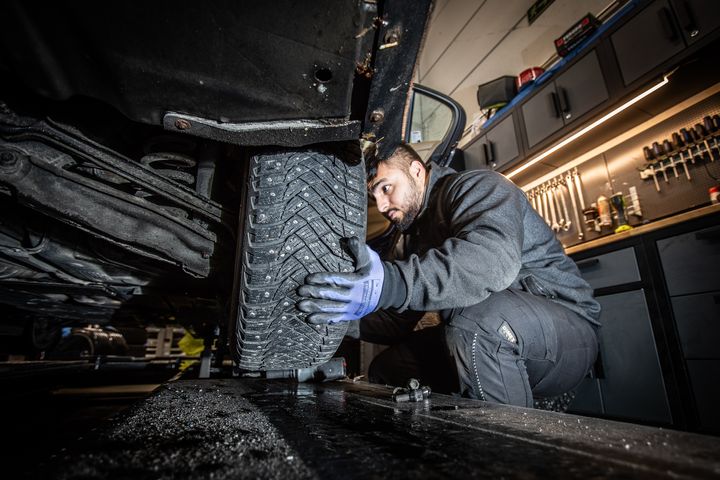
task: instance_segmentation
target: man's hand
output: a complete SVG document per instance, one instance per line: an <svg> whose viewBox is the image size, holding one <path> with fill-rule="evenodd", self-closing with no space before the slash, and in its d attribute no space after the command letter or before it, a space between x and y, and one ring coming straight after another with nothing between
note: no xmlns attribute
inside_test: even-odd
<svg viewBox="0 0 720 480"><path fill-rule="evenodd" d="M310 274L306 277L304 285L299 287L298 294L306 298L297 303L299 310L310 314L307 318L308 322L314 324L323 324L357 320L377 309L382 292L385 274L383 264L377 253L356 237L352 237L347 240L347 246L350 253L355 259L355 271L350 273L331 272Z"/></svg>

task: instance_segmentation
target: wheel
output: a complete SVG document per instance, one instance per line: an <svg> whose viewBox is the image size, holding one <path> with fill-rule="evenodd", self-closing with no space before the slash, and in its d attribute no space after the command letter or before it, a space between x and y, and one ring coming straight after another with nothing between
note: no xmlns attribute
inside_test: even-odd
<svg viewBox="0 0 720 480"><path fill-rule="evenodd" d="M236 363L241 370L258 371L305 368L325 363L333 356L347 330L347 323L316 326L306 323L305 314L294 308L298 298L296 290L308 273L323 271L350 271L353 267L353 260L341 247L340 238L354 236L364 239L367 210L367 196L365 184L365 170L358 144L331 147L316 147L307 150L279 151L255 155L250 159L246 204L242 230L238 314L232 344Z"/></svg>

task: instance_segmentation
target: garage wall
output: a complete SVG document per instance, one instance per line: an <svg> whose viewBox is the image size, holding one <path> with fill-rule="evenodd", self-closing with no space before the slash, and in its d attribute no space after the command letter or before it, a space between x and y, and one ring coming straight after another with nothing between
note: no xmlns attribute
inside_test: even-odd
<svg viewBox="0 0 720 480"><path fill-rule="evenodd" d="M524 69L545 64L555 53L553 41L567 30L571 25L588 12L596 15L608 6L616 2L612 0L556 0L532 25L528 25L526 14L534 0L436 0L424 45L416 69L416 82L451 96L463 106L468 116L468 126L480 113L476 98L477 86L504 75L515 76Z"/></svg>

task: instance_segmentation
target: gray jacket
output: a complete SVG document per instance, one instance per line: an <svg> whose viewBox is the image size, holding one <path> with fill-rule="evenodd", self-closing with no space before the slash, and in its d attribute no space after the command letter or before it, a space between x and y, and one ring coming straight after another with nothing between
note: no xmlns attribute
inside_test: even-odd
<svg viewBox="0 0 720 480"><path fill-rule="evenodd" d="M489 170L473 170L459 173L449 168L433 166L430 171L423 206L416 220L404 233L399 245L400 257L391 263L386 263L386 282L397 282L402 279L407 288L393 304L397 311L439 311L474 305L486 299L491 293L513 288L543 296L574 311L595 325L599 325L600 305L593 299L591 287L582 279L574 262L566 255L551 229L530 205L524 193L504 176Z"/></svg>

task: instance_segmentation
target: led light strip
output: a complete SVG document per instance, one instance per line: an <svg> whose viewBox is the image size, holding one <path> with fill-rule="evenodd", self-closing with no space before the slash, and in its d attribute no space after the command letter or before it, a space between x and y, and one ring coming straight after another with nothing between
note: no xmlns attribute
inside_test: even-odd
<svg viewBox="0 0 720 480"><path fill-rule="evenodd" d="M674 71L664 76L662 81L656 84L620 106L605 115L539 155L506 175L507 178L511 178L547 157L603 123L659 89L663 86L669 83L669 77Z"/></svg>

